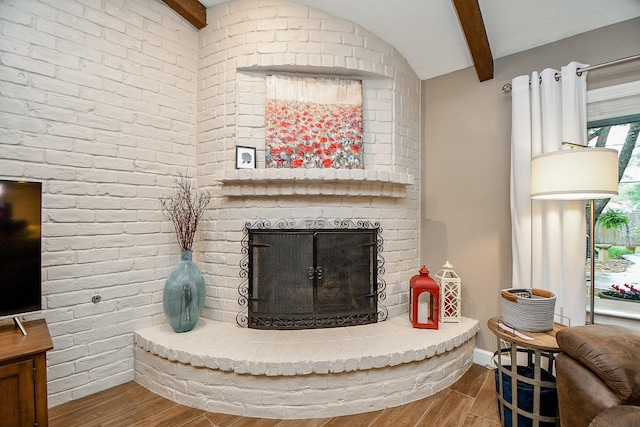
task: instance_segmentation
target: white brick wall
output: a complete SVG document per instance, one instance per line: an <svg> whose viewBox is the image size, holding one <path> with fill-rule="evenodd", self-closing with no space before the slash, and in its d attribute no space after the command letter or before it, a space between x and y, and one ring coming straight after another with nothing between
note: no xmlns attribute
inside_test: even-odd
<svg viewBox="0 0 640 427"><path fill-rule="evenodd" d="M391 316L406 312L407 280L418 271L420 82L399 53L365 29L315 10L281 0L235 0L208 10L209 25L199 33L160 0L0 0L0 177L43 181L43 306L56 348L48 353L49 404L53 406L133 379L133 330L162 322L162 286L171 267L180 259L171 224L160 216L158 197L170 190L175 172L187 172L216 195L195 254L209 288L204 316L234 323L237 312L241 230L245 220L308 216L355 217L380 221L384 230L388 308ZM400 182L414 176L416 183L382 190L386 197L316 196L297 199L282 186L283 196L226 198L219 180L234 167L234 145L239 144L263 148L264 72L281 70L348 75L363 78L365 109L365 166L377 176L392 172ZM375 192L376 184L355 182L356 187ZM102 303L91 304L92 295L102 294Z"/></svg>
<svg viewBox="0 0 640 427"><path fill-rule="evenodd" d="M170 265L180 259L170 225L162 219L157 200L172 184L171 173L195 169L197 45L197 31L159 0L46 1L28 0L1 0L0 5L0 177L43 181L43 307L55 347L48 355L49 402L52 406L133 379L133 330L162 321L161 290ZM100 304L90 303L95 292L103 295Z"/></svg>

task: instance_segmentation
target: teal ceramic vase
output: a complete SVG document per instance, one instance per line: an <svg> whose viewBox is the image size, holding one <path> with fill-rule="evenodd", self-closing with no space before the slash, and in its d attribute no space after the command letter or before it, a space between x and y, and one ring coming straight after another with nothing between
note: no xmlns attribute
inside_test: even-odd
<svg viewBox="0 0 640 427"><path fill-rule="evenodd" d="M198 268L192 260L192 251L187 250L182 252L181 256L181 260L168 276L163 293L163 306L165 315L169 323L175 332L186 332L191 330L196 324L199 318L205 303L206 293L203 276Z"/></svg>

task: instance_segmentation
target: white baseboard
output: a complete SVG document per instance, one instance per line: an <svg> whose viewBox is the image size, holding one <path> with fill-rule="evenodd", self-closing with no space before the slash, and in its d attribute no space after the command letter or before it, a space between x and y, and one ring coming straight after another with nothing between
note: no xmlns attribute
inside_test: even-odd
<svg viewBox="0 0 640 427"><path fill-rule="evenodd" d="M494 368L493 364L491 360L493 356L493 353L489 351L477 348L475 348L473 354L473 363L484 366L490 369Z"/></svg>

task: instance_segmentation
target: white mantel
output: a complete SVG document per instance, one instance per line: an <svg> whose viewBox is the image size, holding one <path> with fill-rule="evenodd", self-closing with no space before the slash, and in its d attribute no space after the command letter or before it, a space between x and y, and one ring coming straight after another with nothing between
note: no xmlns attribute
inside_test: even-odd
<svg viewBox="0 0 640 427"><path fill-rule="evenodd" d="M228 197L277 196L293 196L297 195L318 196L388 197L397 198L406 196L406 188L414 184L414 175L371 170L327 169L271 169L237 170L225 171L222 190L223 194Z"/></svg>

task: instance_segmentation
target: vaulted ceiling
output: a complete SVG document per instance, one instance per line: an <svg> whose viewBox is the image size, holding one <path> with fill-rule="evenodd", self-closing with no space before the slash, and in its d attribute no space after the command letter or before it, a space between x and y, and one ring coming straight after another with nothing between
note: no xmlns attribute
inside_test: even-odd
<svg viewBox="0 0 640 427"><path fill-rule="evenodd" d="M640 16L640 0L617 0L610 2L598 0L359 0L290 0L319 9L359 24L393 45L406 58L420 79L428 79L475 65L480 81L491 79L493 75L493 60L598 28ZM198 28L206 25L204 9L229 0L163 0Z"/></svg>

